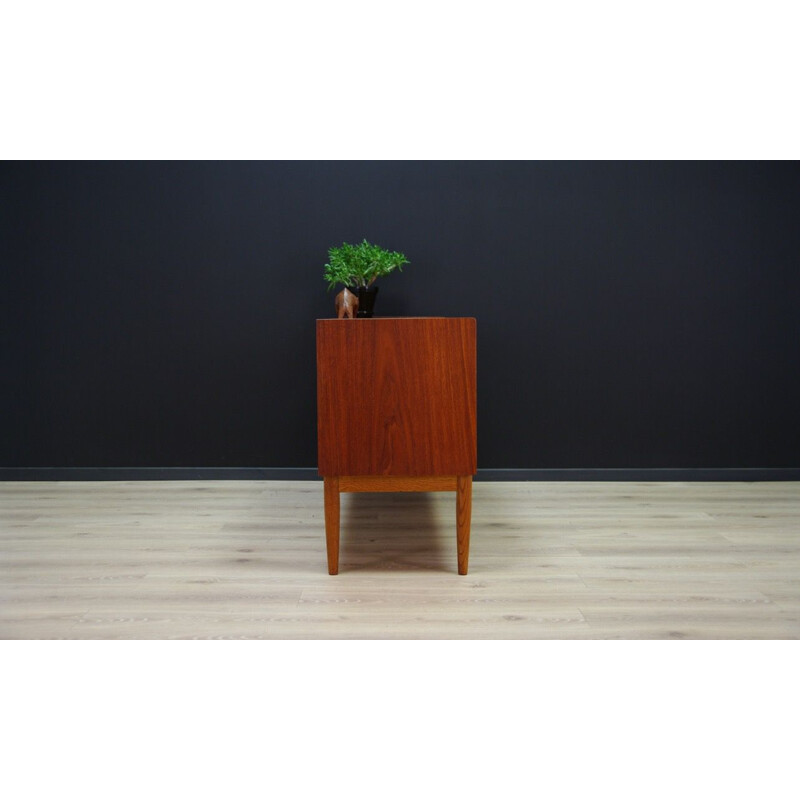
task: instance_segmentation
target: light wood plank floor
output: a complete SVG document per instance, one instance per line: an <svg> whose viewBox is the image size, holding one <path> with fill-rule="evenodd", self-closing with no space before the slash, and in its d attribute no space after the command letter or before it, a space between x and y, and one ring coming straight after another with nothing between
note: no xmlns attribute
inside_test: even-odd
<svg viewBox="0 0 800 800"><path fill-rule="evenodd" d="M470 570L465 577L456 574L455 501L453 494L343 494L340 575L326 574L322 482L190 481L184 482L0 482L0 638L7 639L721 639L800 639L800 483L630 483L584 482L475 483Z"/></svg>

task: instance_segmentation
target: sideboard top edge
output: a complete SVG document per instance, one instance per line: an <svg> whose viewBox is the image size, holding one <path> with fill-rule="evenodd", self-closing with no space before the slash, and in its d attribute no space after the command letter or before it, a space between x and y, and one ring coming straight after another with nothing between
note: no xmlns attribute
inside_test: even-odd
<svg viewBox="0 0 800 800"><path fill-rule="evenodd" d="M322 318L317 318L316 322L342 322L365 323L385 321L408 320L474 320L477 318L468 316L462 317L432 316L388 316L384 317L358 318L351 319L345 318L339 319L334 317Z"/></svg>

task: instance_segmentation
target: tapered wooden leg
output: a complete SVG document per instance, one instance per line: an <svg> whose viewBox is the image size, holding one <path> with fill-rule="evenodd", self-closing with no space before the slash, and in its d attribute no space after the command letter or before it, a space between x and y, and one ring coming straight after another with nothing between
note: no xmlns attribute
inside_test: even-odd
<svg viewBox="0 0 800 800"><path fill-rule="evenodd" d="M324 477L324 495L325 523L328 569L330 575L338 574L340 516L340 505L339 482L338 477Z"/></svg>
<svg viewBox="0 0 800 800"><path fill-rule="evenodd" d="M471 517L472 476L457 476L457 507L456 511L457 521L457 546L458 574L466 576L468 569Z"/></svg>

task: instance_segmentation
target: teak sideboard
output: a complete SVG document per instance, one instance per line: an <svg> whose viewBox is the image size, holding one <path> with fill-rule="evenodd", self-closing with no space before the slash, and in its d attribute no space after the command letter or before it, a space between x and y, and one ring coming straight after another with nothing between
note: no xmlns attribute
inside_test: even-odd
<svg viewBox="0 0 800 800"><path fill-rule="evenodd" d="M471 514L472 480L477 464L476 379L476 322L475 318L399 317L389 318L321 319L316 321L317 367L318 470L324 481L325 524L329 575L338 574L340 492L456 491L457 560L459 574L467 575Z"/></svg>

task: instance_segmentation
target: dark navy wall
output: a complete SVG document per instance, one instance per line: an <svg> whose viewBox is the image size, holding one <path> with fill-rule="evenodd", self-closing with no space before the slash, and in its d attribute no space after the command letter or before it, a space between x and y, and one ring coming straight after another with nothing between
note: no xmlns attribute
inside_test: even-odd
<svg viewBox="0 0 800 800"><path fill-rule="evenodd" d="M364 238L405 253L412 263L380 284L377 314L477 316L479 343L479 466L484 469L798 467L800 390L800 166L794 162L308 162L7 162L0 165L0 467L312 467L316 465L314 319L332 314L333 294L327 294L321 273L329 245ZM357 363L347 365L353 380L359 380Z"/></svg>

